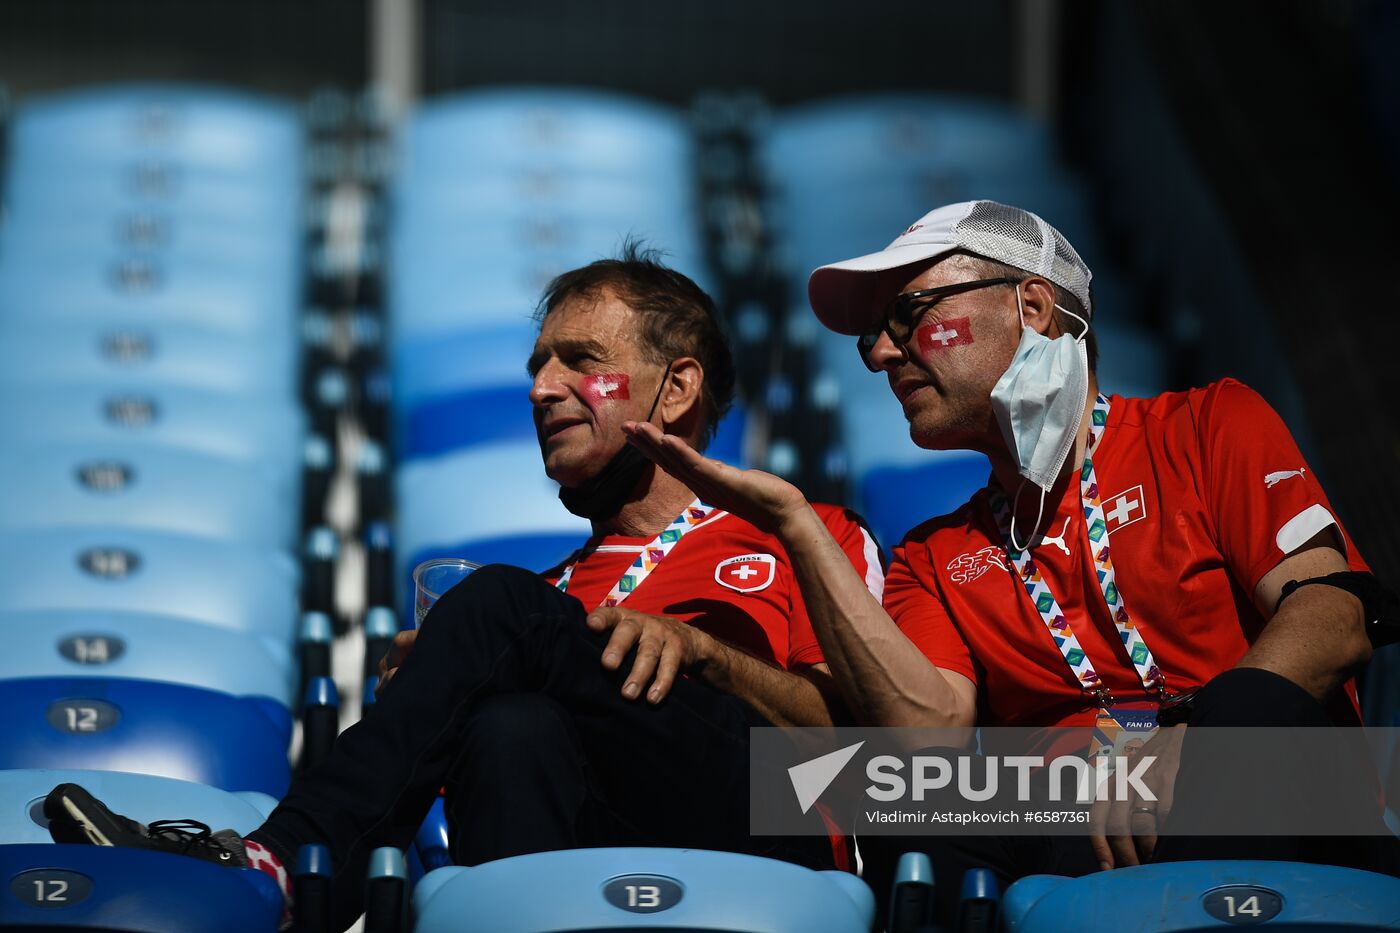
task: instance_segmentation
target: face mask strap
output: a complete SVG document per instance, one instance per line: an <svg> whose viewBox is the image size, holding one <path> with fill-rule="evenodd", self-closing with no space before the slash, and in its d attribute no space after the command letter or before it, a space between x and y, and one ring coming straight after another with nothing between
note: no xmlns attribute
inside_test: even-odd
<svg viewBox="0 0 1400 933"><path fill-rule="evenodd" d="M1082 329L1075 340L1081 343L1086 339L1089 328L1089 322L1084 318L1061 305L1055 303L1054 308L1076 320L1082 325ZM1015 286L1018 308L1018 315L1021 327L1025 328L1023 304L1019 281Z"/></svg>
<svg viewBox="0 0 1400 933"><path fill-rule="evenodd" d="M675 360L673 360L667 363L656 394L645 420L649 423L653 415L666 386L666 382Z"/></svg>
<svg viewBox="0 0 1400 933"><path fill-rule="evenodd" d="M1081 343L1085 341L1090 326L1088 321L1084 318L1077 314L1060 305L1056 304L1055 308L1067 315L1074 318L1083 325L1082 329L1079 335L1075 338L1076 342Z"/></svg>
<svg viewBox="0 0 1400 933"><path fill-rule="evenodd" d="M1020 495L1028 481L1023 479L1018 485L1012 504L1009 534L1012 546L1017 551L1027 551L1031 542L1029 538L1024 545L1018 541L1016 533L1016 521ZM1030 537L1034 538L1044 517L1043 512L1047 491L1041 488L1036 520Z"/></svg>

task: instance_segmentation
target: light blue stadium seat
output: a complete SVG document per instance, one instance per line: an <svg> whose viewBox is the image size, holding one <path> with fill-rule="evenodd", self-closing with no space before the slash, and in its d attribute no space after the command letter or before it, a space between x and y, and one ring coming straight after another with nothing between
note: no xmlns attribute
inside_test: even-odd
<svg viewBox="0 0 1400 933"><path fill-rule="evenodd" d="M558 272L574 267L549 260L532 261L530 257L517 256L505 267L498 267L489 272L450 268L446 263L424 264L418 267L417 281L410 285L402 274L396 274L388 285L387 305L391 314L393 336L396 342L402 340L434 339L439 335L478 329L496 330L530 323L545 286ZM582 261L591 261L596 255Z"/></svg>
<svg viewBox="0 0 1400 933"><path fill-rule="evenodd" d="M520 169L504 168L489 173L446 176L431 186L406 186L393 194L394 218L399 229L436 218L438 222L455 215L469 221L493 221L532 215L541 211L575 217L584 212L595 220L657 217L664 215L694 217L697 208L689 187L662 189L644 179L627 176L598 176L579 173L540 173Z"/></svg>
<svg viewBox="0 0 1400 933"><path fill-rule="evenodd" d="M442 176L455 177L496 169L571 171L587 175L611 175L655 179L663 189L673 182L689 183L691 138L687 122L678 111L638 99L610 93L569 88L536 87L481 90L439 98L419 109L405 128L401 142L400 185L435 184Z"/></svg>
<svg viewBox="0 0 1400 933"><path fill-rule="evenodd" d="M122 528L85 529L0 534L0 610L103 610L176 615L196 621L291 644L298 617L298 567L287 554L243 545Z"/></svg>
<svg viewBox="0 0 1400 933"><path fill-rule="evenodd" d="M427 333L451 332L474 327L494 327L530 319L548 283L558 274L616 254L628 232L624 227L615 233L605 232L594 243L574 248L523 251L516 249L486 253L464 252L412 257L403 243L396 245L395 275L389 286L388 300L396 338L414 338ZM666 264L693 278L702 289L710 287L699 252L677 252L665 258ZM650 245L669 249L667 241L655 238Z"/></svg>
<svg viewBox="0 0 1400 933"><path fill-rule="evenodd" d="M550 852L498 860L470 868L450 867L431 872L418 885L414 897L418 933L440 933L461 929L462 918L471 917L472 925L499 933L560 933L571 930L704 930L742 933L775 930L801 930L813 933L866 933L874 919L874 897L862 881L847 872L818 872L791 864L737 854L698 850L615 848ZM532 896L542 879L548 879L549 897Z"/></svg>
<svg viewBox="0 0 1400 933"><path fill-rule="evenodd" d="M396 478L398 552L401 562L429 549L456 548L467 542L483 542L506 538L548 538L573 540L575 548L590 535L590 523L569 513L557 499L557 487L543 472L538 444L533 438L523 441L477 445L442 456L410 462L401 467ZM400 563L400 579L413 568ZM474 559L470 553L462 552L458 555Z"/></svg>
<svg viewBox="0 0 1400 933"><path fill-rule="evenodd" d="M265 548L295 549L299 528L299 502L279 500L267 476L235 461L206 454L128 442L124 444L96 443L0 449L0 534L98 525L142 529L195 536Z"/></svg>
<svg viewBox="0 0 1400 933"><path fill-rule="evenodd" d="M268 697L291 709L297 699L296 667L289 643L264 636L250 635L181 618L143 613L93 610L32 610L28 611L0 611L0 642L6 646L0 654L0 678L92 676L178 683L236 695Z"/></svg>
<svg viewBox="0 0 1400 933"><path fill-rule="evenodd" d="M237 225L217 216L200 216L198 212L183 212L153 205L110 213L87 210L59 215L49 206L31 204L27 207L7 206L6 225L0 229L0 265L25 265L51 261L56 257L110 257L135 251L154 251L173 264L206 263L213 257L235 267L266 267L280 269L302 262L302 226L299 218L288 216L284 230L264 224Z"/></svg>
<svg viewBox="0 0 1400 933"><path fill-rule="evenodd" d="M150 387L142 389L96 383L88 385L0 394L0 436L7 445L24 446L71 443L141 443L191 450L235 460L268 475L281 501L295 501L303 458L304 418L297 405L183 388Z"/></svg>
<svg viewBox="0 0 1400 933"><path fill-rule="evenodd" d="M276 799L256 791L231 792L202 784L153 775L111 771L72 769L16 769L0 771L0 845L52 844L42 808L43 799L59 783L73 783L82 786L117 813L145 823L163 819L195 819L216 830L227 828L244 835L260 826L276 805Z"/></svg>
<svg viewBox="0 0 1400 933"><path fill-rule="evenodd" d="M438 397L513 384L517 386L522 398L526 398L530 385L526 367L539 328L526 314L520 314L517 321L415 338L405 337L395 340L392 350L393 402L396 412L403 413Z"/></svg>
<svg viewBox="0 0 1400 933"><path fill-rule="evenodd" d="M1001 903L1007 933L1108 933L1161 933L1229 928L1239 924L1260 925L1268 929L1350 930L1392 928L1400 914L1400 879L1363 871L1290 862L1240 861L1162 863L1100 872L1076 879L1045 875L1028 876L1010 886Z"/></svg>
<svg viewBox="0 0 1400 933"><path fill-rule="evenodd" d="M283 242L290 242L289 233L303 219L299 188L288 178L279 186L273 179L261 176L234 179L202 173L191 167L136 160L98 167L74 166L71 172L37 176L32 172L10 171L8 194L20 216L32 217L43 211L52 223L69 223L80 218L117 218L134 212L169 211L194 224L228 224L231 229L253 233L264 231Z"/></svg>
<svg viewBox="0 0 1400 933"><path fill-rule="evenodd" d="M12 882L0 904L0 925L16 929L66 928L87 931L121 930L130 933L171 933L178 930L198 930L202 933L241 933L276 930L282 911L282 896L274 878L257 869L235 869L184 856L159 852L91 846L0 845L0 873Z"/></svg>
<svg viewBox="0 0 1400 933"><path fill-rule="evenodd" d="M444 204L396 215L399 221L392 231L396 262L416 261L422 257L458 257L467 260L485 253L491 256L518 251L575 251L614 247L629 234L665 244L672 251L696 253L695 216L690 204L654 199L647 209L629 213L607 204L553 205L491 213L479 209L458 211Z"/></svg>
<svg viewBox="0 0 1400 933"><path fill-rule="evenodd" d="M301 173L302 128L298 114L289 105L242 92L197 85L128 84L98 86L32 99L17 110L10 132L10 156L15 167L23 169L31 159L55 172L64 172L69 165L106 161L119 154L153 154L235 174Z"/></svg>
<svg viewBox="0 0 1400 933"><path fill-rule="evenodd" d="M171 325L196 326L219 332L294 344L299 337L295 318L301 286L295 275L271 276L272 270L170 264L157 257L148 259L95 262L66 267L37 268L0 266L0 306L7 321L50 325L73 321L140 319L152 326Z"/></svg>
<svg viewBox="0 0 1400 933"><path fill-rule="evenodd" d="M919 94L875 93L820 101L788 109L774 119L760 146L760 156L771 177L793 181L811 178L835 181L849 174L865 174L870 167L913 173L930 166L979 166L985 171L1010 172L1047 163L1054 159L1049 129L1004 103L965 98Z"/></svg>
<svg viewBox="0 0 1400 933"><path fill-rule="evenodd" d="M74 768L130 771L169 777L231 790L256 791L279 798L285 793L291 776L286 753L291 736L292 719L286 707L268 698L242 697L185 685L114 678L34 678L0 680L0 708L5 709L4 742L0 742L0 768Z"/></svg>
<svg viewBox="0 0 1400 933"><path fill-rule="evenodd" d="M97 382L128 389L181 387L234 395L252 396L289 403L296 401L298 344L256 337L240 337L185 325L150 326L137 313L119 321L89 319L37 325L15 322L0 311L0 385L19 390L49 386L73 386Z"/></svg>

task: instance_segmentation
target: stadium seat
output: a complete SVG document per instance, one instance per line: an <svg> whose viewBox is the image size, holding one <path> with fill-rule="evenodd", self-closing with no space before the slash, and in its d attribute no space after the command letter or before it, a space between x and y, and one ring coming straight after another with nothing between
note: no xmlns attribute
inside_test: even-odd
<svg viewBox="0 0 1400 933"><path fill-rule="evenodd" d="M581 173L552 173L545 175L523 169L505 168L486 174L458 174L445 177L433 186L409 186L395 193L394 204L398 217L419 219L460 217L468 221L482 220L495 221L543 211L557 216L559 212L592 221L657 218L659 211L693 226L695 208L689 189L662 190L631 177L590 175Z"/></svg>
<svg viewBox="0 0 1400 933"><path fill-rule="evenodd" d="M235 267L284 269L302 262L301 231L296 224L282 230L270 223L236 224L217 216L202 217L196 212L179 212L168 206L149 205L120 210L114 213L90 211L57 214L49 205L33 204L27 207L8 207L5 227L0 230L0 264L26 265L52 261L54 257L91 257L138 251L158 253L168 261L177 264L206 262L214 256Z"/></svg>
<svg viewBox="0 0 1400 933"><path fill-rule="evenodd" d="M931 517L951 513L968 501L975 492L987 484L991 469L986 456L968 451L926 451L927 463L873 467L863 472L858 479L858 493L861 512L870 524L879 543L887 549L897 546L911 528Z"/></svg>
<svg viewBox="0 0 1400 933"><path fill-rule="evenodd" d="M250 338L296 343L299 336L295 324L300 284L296 276L274 277L269 270L171 263L161 258L145 256L42 267L18 267L0 264L0 305L6 308L8 319L50 325L70 321L129 320L136 316L151 325L195 326Z"/></svg>
<svg viewBox="0 0 1400 933"><path fill-rule="evenodd" d="M292 718L286 706L267 698L236 696L208 689L170 683L98 677L38 678L0 679L0 705L6 712L0 751L0 768L74 768L137 772L185 780L235 791L257 791L279 799L286 791L291 776L286 753L292 732Z"/></svg>
<svg viewBox="0 0 1400 933"><path fill-rule="evenodd" d="M277 800L257 791L231 792L202 784L152 775L127 772L71 769L0 769L0 845L52 843L42 808L43 799L57 784L77 783L118 813L144 823L162 819L187 818L206 823L214 830L229 828L243 835L258 827L275 808Z"/></svg>
<svg viewBox="0 0 1400 933"><path fill-rule="evenodd" d="M291 645L297 621L298 567L289 555L223 542L120 528L91 528L70 530L0 534L0 610L106 610L160 614L170 614Z"/></svg>
<svg viewBox="0 0 1400 933"><path fill-rule="evenodd" d="M238 695L268 697L291 709L297 699L295 665L290 644L269 638L253 636L172 616L112 611L31 610L27 611L0 611L0 679L96 676L176 683Z"/></svg>
<svg viewBox="0 0 1400 933"><path fill-rule="evenodd" d="M839 183L853 176L886 175L891 172L912 176L940 166L1006 173L1036 168L1054 160L1048 127L999 102L923 94L878 93L819 101L786 110L775 118L759 152L769 175L780 183Z"/></svg>
<svg viewBox="0 0 1400 933"><path fill-rule="evenodd" d="M51 172L18 161L11 166L9 178L14 187L14 203L25 213L46 209L57 222L68 218L115 215L134 210L161 209L208 223L222 221L238 227L262 227L285 239L288 225L299 219L299 201L295 178L265 176L231 176L211 173L198 165L177 163L158 156L114 154L109 162L74 165L69 171Z"/></svg>
<svg viewBox="0 0 1400 933"><path fill-rule="evenodd" d="M139 389L118 384L91 383L86 385L0 394L0 437L15 447L70 443L138 442L201 452L234 460L267 474L281 501L295 502L302 464L304 415L292 404L183 388L151 386Z"/></svg>
<svg viewBox="0 0 1400 933"><path fill-rule="evenodd" d="M550 852L502 859L470 868L450 867L428 873L413 893L418 933L441 933L461 929L462 918L470 916L473 927L498 933L557 933L570 930L707 930L737 932L799 929L813 933L867 933L874 917L874 896L856 876L840 871L817 872L791 864L732 853L670 849L612 848ZM548 879L549 897L533 896L542 878Z"/></svg>
<svg viewBox="0 0 1400 933"><path fill-rule="evenodd" d="M245 396L290 403L296 398L297 350L296 342L237 337L190 326L153 326L141 321L139 313L121 321L99 320L71 320L61 324L38 325L17 323L10 317L0 318L0 386L27 389L79 386L96 383L126 390L183 387L208 392Z"/></svg>
<svg viewBox="0 0 1400 933"><path fill-rule="evenodd" d="M528 384L520 385L521 380L515 380L516 384L495 388L484 388L426 400L403 413L397 421L398 437L395 445L400 461L437 456L465 446L535 439L536 435Z"/></svg>
<svg viewBox="0 0 1400 933"><path fill-rule="evenodd" d="M302 144L301 121L292 107L242 92L191 85L130 85L97 86L33 99L17 109L8 141L13 165L22 169L31 158L50 171L67 171L73 166L110 160L115 153L152 154L237 175L273 176L299 173Z"/></svg>
<svg viewBox="0 0 1400 933"><path fill-rule="evenodd" d="M396 412L403 413L443 396L515 384L525 402L531 381L525 368L539 328L525 313L518 313L518 319L493 326L473 327L416 338L404 337L396 340L393 350L393 402Z"/></svg>
<svg viewBox="0 0 1400 933"><path fill-rule="evenodd" d="M615 254L631 230L621 227L615 230L601 230L592 242L556 248L503 250L486 256L465 251L395 263L399 272L389 286L388 302L394 317L395 339L530 321L547 284L560 273ZM665 236L650 236L648 243L672 252L665 261L696 281L703 289L708 283L698 251L686 251Z"/></svg>
<svg viewBox="0 0 1400 933"><path fill-rule="evenodd" d="M588 90L540 87L481 90L439 98L420 108L405 128L401 140L401 186L434 185L444 176L454 177L503 170L621 176L673 191L689 184L690 133L682 116L676 111L635 98Z"/></svg>
<svg viewBox="0 0 1400 933"><path fill-rule="evenodd" d="M0 451L0 535L21 531L98 526L137 528L246 544L263 548L295 548L299 514L296 502L281 501L267 477L235 461L197 452L158 448L129 442L125 444L98 443L12 448Z"/></svg>
<svg viewBox="0 0 1400 933"><path fill-rule="evenodd" d="M1010 885L1001 903L1007 933L1053 933L1057 931L1135 933L1220 929L1239 924L1268 924L1270 929L1350 930L1390 928L1400 916L1400 879L1358 870L1290 862L1241 861L1167 863L1124 868L1074 879L1045 875L1030 876Z"/></svg>
<svg viewBox="0 0 1400 933"><path fill-rule="evenodd" d="M0 899L0 925L19 930L66 928L88 931L125 931L129 933L179 933L196 930L206 933L244 933L276 930L282 911L282 895L273 877L255 869L235 869L179 855L149 851L90 846L49 844L0 846L0 874L11 881L6 897Z"/></svg>

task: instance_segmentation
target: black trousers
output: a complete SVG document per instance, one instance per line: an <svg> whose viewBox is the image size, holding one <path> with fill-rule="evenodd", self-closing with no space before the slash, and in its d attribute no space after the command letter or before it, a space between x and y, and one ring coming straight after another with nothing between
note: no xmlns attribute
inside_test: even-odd
<svg viewBox="0 0 1400 933"><path fill-rule="evenodd" d="M496 564L476 571L442 597L427 616L408 659L361 721L341 734L323 765L297 778L277 810L249 837L270 848L290 869L301 844L325 843L333 854L335 919L341 929L359 916L368 854L378 846L407 847L441 788L446 788L454 858L463 865L545 850L602 845L676 846L744 852L830 868L830 844L823 838L783 840L748 835L748 729L769 724L745 702L683 677L660 705L625 700L619 692L633 656L611 673L599 663L608 636L586 628L584 606L526 570Z"/></svg>
<svg viewBox="0 0 1400 933"><path fill-rule="evenodd" d="M962 875L970 868L990 868L1003 890L1021 876L1043 873L1078 877L1100 869L1087 836L1030 835L1022 836L984 836L864 837L859 839L867 877L883 910L899 855L911 851L924 851L932 862L935 879L936 921L950 928L955 922ZM1400 844L1391 836L1212 836L1160 835L1154 852L1153 863L1194 860L1247 859L1312 862L1400 875ZM1275 673L1258 669L1235 669L1221 674L1197 694L1189 727L1333 726L1326 709L1303 689ZM1176 801L1209 798L1243 814L1264 805L1294 810L1308 806L1308 794L1320 792L1303 781L1291 784L1278 778L1290 773L1288 761L1237 760L1224 763L1193 752L1189 728L1176 781ZM1374 797L1352 801L1358 807L1373 807L1376 822L1381 821ZM1338 743L1348 743L1350 730L1339 730Z"/></svg>

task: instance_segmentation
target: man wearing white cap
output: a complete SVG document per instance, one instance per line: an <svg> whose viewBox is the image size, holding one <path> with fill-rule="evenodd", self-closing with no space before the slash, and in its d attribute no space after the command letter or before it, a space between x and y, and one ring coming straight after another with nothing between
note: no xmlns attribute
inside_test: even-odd
<svg viewBox="0 0 1400 933"><path fill-rule="evenodd" d="M1266 725L1357 724L1351 676L1370 656L1388 594L1372 578L1281 420L1257 394L1233 380L1145 400L1100 395L1096 377L1089 270L1069 243L1042 219L1018 208L984 201L945 206L922 217L882 251L815 270L809 284L812 307L827 328L854 336L867 368L886 377L921 448L979 450L991 459L991 481L956 512L918 524L894 550L882 606L868 594L798 492L775 476L718 465L644 424L627 428L635 444L710 500L776 533L791 555L819 641L853 714L863 725L940 727L999 726L1128 728L1127 723ZM934 845L935 873L981 863L1007 880L1029 872L1081 873L1157 859L1203 857L1199 842L1156 836L1176 783L1188 781L1189 761L1180 770L1183 729L1157 730L1145 750L1166 766L1152 771L1159 804L1115 803L1105 836L983 840L954 856ZM1274 840L1271 857L1335 858ZM1216 841L1211 856L1249 855Z"/></svg>

